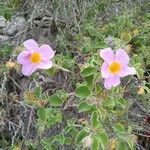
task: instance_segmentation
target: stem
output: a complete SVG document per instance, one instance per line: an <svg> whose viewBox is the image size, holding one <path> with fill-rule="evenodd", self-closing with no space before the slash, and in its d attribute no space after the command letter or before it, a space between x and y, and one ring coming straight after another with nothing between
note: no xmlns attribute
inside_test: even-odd
<svg viewBox="0 0 150 150"><path fill-rule="evenodd" d="M54 68L55 66L56 68L66 72L69 72L74 74L75 73L71 71L65 68L64 68L61 66L54 64Z"/></svg>

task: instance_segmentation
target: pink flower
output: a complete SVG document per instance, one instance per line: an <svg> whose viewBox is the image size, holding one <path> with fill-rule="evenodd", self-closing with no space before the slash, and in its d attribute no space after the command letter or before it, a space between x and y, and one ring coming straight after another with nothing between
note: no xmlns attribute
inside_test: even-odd
<svg viewBox="0 0 150 150"><path fill-rule="evenodd" d="M26 76L30 76L35 70L40 69L47 69L51 68L53 64L51 60L51 58L53 58L55 53L50 46L45 44L39 47L38 48L38 44L32 39L26 40L23 44L25 48L25 50L20 53L17 58L17 60L21 65L22 63L22 73Z"/></svg>
<svg viewBox="0 0 150 150"><path fill-rule="evenodd" d="M132 75L136 73L135 69L131 67L128 66L129 61L129 57L127 53L122 49L119 49L117 50L115 56L111 48L106 48L100 51L100 55L104 61L104 63L102 65L101 70L102 78L104 78L104 87L107 89L109 89L116 86L120 84L120 78L128 75Z"/></svg>

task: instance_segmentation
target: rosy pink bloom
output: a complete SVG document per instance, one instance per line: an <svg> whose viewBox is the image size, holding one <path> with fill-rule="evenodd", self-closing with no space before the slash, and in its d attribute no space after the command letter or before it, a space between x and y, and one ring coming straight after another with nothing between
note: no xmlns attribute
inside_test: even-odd
<svg viewBox="0 0 150 150"><path fill-rule="evenodd" d="M30 76L35 70L40 69L47 69L51 68L53 64L51 60L51 58L53 58L55 53L50 46L45 44L39 47L38 48L38 44L32 39L26 40L23 44L25 48L25 50L20 53L17 58L17 60L21 65L22 63L22 73L26 76Z"/></svg>
<svg viewBox="0 0 150 150"><path fill-rule="evenodd" d="M129 61L129 57L127 53L122 49L118 49L114 55L113 51L110 49L112 48L106 48L100 51L100 55L104 61L104 63L102 65L101 70L102 78L104 78L104 87L107 89L111 89L109 88L114 87L120 84L120 78L128 75L132 75L136 73L135 69L131 67L128 66Z"/></svg>

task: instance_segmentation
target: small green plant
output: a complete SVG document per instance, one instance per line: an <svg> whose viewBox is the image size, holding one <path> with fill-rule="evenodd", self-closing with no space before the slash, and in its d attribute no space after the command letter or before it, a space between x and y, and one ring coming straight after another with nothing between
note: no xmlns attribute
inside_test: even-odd
<svg viewBox="0 0 150 150"><path fill-rule="evenodd" d="M9 0L6 2L0 2L0 15L4 16L6 20L10 20L13 12L14 10L18 9L21 3L21 1L19 0Z"/></svg>

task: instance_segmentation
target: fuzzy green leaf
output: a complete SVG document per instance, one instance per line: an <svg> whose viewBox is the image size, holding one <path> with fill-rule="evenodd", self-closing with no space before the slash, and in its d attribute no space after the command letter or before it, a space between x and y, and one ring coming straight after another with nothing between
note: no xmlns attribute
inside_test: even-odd
<svg viewBox="0 0 150 150"><path fill-rule="evenodd" d="M63 102L60 98L61 97L57 97L59 96L55 94L49 97L48 98L49 101L52 106L60 106L64 103Z"/></svg>
<svg viewBox="0 0 150 150"><path fill-rule="evenodd" d="M98 115L96 111L95 110L92 114L91 121L92 126L95 128L99 126L100 124L99 120L98 119Z"/></svg>
<svg viewBox="0 0 150 150"><path fill-rule="evenodd" d="M34 90L34 93L37 98L40 98L42 95L42 90L41 86L37 86Z"/></svg>
<svg viewBox="0 0 150 150"><path fill-rule="evenodd" d="M39 108L37 112L37 114L38 118L42 121L45 121L47 119L47 115L45 114L47 114L45 109L43 108Z"/></svg>
<svg viewBox="0 0 150 150"><path fill-rule="evenodd" d="M73 140L69 137L66 137L65 140L65 145L71 145L72 141Z"/></svg>
<svg viewBox="0 0 150 150"><path fill-rule="evenodd" d="M115 150L128 150L128 147L126 143L124 142L119 141L117 147L117 149Z"/></svg>
<svg viewBox="0 0 150 150"><path fill-rule="evenodd" d="M124 128L123 125L122 125L119 123L118 123L113 126L113 127L116 133L124 132Z"/></svg>
<svg viewBox="0 0 150 150"><path fill-rule="evenodd" d="M100 145L99 141L97 137L93 137L92 140L91 150L99 150L100 146Z"/></svg>
<svg viewBox="0 0 150 150"><path fill-rule="evenodd" d="M77 145L81 143L83 139L87 136L87 132L83 130L79 132L76 137L75 141Z"/></svg>
<svg viewBox="0 0 150 150"><path fill-rule="evenodd" d="M94 76L95 75L89 75L91 76L86 76L85 79L86 82L89 87L92 87Z"/></svg>
<svg viewBox="0 0 150 150"><path fill-rule="evenodd" d="M78 107L78 111L79 113L82 112L89 111L92 107L92 106L85 102L81 102Z"/></svg>
<svg viewBox="0 0 150 150"><path fill-rule="evenodd" d="M98 138L101 144L102 149L105 150L105 148L108 143L109 138L108 137L106 134L107 133L102 132L98 134Z"/></svg>
<svg viewBox="0 0 150 150"><path fill-rule="evenodd" d="M121 34L121 39L126 43L130 42L132 38L132 36L130 32L125 32Z"/></svg>
<svg viewBox="0 0 150 150"><path fill-rule="evenodd" d="M120 105L121 105L122 108L125 108L127 103L126 102L123 98L119 98L121 99L117 99L116 102Z"/></svg>
<svg viewBox="0 0 150 150"><path fill-rule="evenodd" d="M63 133L60 133L59 137L59 141L62 146L65 142L65 137Z"/></svg>
<svg viewBox="0 0 150 150"><path fill-rule="evenodd" d="M130 148L132 150L134 149L134 142L130 139L127 140L128 145Z"/></svg>
<svg viewBox="0 0 150 150"><path fill-rule="evenodd" d="M87 67L81 70L81 72L80 72L83 77L85 77L95 74L96 70L94 67L88 66L90 67Z"/></svg>
<svg viewBox="0 0 150 150"><path fill-rule="evenodd" d="M90 88L89 90L88 86L84 85L81 85L77 87L75 91L76 96L80 97L81 98L87 98L90 94Z"/></svg>

